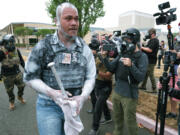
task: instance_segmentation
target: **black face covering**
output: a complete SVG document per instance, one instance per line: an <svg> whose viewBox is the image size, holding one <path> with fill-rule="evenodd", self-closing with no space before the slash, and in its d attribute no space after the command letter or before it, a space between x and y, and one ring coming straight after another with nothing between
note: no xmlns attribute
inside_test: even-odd
<svg viewBox="0 0 180 135"><path fill-rule="evenodd" d="M9 44L8 42L5 46L5 49L9 52L13 52L15 49L15 45L14 44L9 42Z"/></svg>

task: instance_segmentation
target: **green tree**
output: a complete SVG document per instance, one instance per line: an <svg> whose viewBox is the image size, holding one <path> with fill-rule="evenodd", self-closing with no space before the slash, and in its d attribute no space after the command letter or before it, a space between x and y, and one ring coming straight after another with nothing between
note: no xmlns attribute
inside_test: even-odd
<svg viewBox="0 0 180 135"><path fill-rule="evenodd" d="M103 10L103 5L104 7L103 0L49 0L49 2L47 4L47 10L51 18L54 20L54 19L56 16L56 7L60 4L64 2L69 2L73 4L77 7L79 16L79 30L78 34L80 37L84 37L86 35L90 28L90 24L94 24L96 21L98 17L102 17L106 14L105 13Z"/></svg>
<svg viewBox="0 0 180 135"><path fill-rule="evenodd" d="M43 38L44 37L48 34L52 34L54 31L55 30L45 29L40 29L38 30L39 36L40 34Z"/></svg>
<svg viewBox="0 0 180 135"><path fill-rule="evenodd" d="M16 37L21 36L23 37L23 44L25 44L25 36L28 35L32 35L33 31L32 29L25 27L16 27L14 31L14 33Z"/></svg>

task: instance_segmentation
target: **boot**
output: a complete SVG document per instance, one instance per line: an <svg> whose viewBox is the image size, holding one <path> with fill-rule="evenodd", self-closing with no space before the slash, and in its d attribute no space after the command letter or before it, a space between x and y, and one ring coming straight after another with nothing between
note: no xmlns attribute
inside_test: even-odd
<svg viewBox="0 0 180 135"><path fill-rule="evenodd" d="M10 110L14 110L15 108L14 102L10 102L9 107Z"/></svg>
<svg viewBox="0 0 180 135"><path fill-rule="evenodd" d="M26 102L23 98L24 97L18 97L18 100L23 104L27 103Z"/></svg>

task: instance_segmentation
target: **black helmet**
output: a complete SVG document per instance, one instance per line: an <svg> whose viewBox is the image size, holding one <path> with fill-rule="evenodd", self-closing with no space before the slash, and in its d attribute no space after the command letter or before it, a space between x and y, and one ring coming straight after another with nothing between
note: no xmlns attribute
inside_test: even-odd
<svg viewBox="0 0 180 135"><path fill-rule="evenodd" d="M136 43L140 42L140 33L138 29L134 28L130 28L128 29L123 33L122 34L122 38L128 38L133 42L131 43L138 44Z"/></svg>
<svg viewBox="0 0 180 135"><path fill-rule="evenodd" d="M3 37L4 42L9 42L14 43L15 42L15 38L14 35L10 34L8 34Z"/></svg>
<svg viewBox="0 0 180 135"><path fill-rule="evenodd" d="M15 39L14 35L10 34L8 34L3 37L3 42L5 49L9 50L7 51L10 52L11 52L15 50Z"/></svg>
<svg viewBox="0 0 180 135"><path fill-rule="evenodd" d="M93 50L97 50L98 49L100 45L100 41L98 39L98 34L96 33L97 34L93 34L91 38L91 44L90 42L89 47Z"/></svg>

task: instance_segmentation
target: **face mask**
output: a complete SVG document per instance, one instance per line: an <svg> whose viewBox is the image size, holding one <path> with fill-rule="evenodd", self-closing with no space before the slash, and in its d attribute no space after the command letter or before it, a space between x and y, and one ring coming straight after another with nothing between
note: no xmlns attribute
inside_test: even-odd
<svg viewBox="0 0 180 135"><path fill-rule="evenodd" d="M8 52L13 52L15 49L15 45L13 44L7 44L6 43L5 48Z"/></svg>

